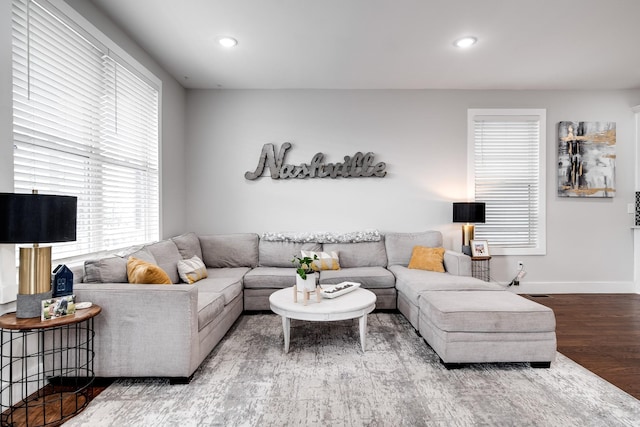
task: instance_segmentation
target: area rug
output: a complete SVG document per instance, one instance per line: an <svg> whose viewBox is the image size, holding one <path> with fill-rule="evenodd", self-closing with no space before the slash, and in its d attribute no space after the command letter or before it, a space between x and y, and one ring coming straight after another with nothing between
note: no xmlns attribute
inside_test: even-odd
<svg viewBox="0 0 640 427"><path fill-rule="evenodd" d="M68 422L64 426L419 426L637 426L640 422L640 401L629 395L560 354L549 369L533 369L527 364L481 364L448 371L440 364L437 356L400 313L374 313L369 316L369 327L366 353L360 347L357 321L319 323L292 321L290 352L284 354L281 317L271 314L243 315L201 366L189 385L170 385L163 379L120 379L110 386L93 401L83 413Z"/></svg>

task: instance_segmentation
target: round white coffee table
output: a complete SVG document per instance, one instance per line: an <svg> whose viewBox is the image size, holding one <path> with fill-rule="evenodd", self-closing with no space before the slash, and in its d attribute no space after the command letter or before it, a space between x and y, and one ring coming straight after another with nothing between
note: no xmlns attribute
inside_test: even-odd
<svg viewBox="0 0 640 427"><path fill-rule="evenodd" d="M290 319L313 321L335 321L359 318L359 328L361 345L364 352L366 347L367 315L375 309L376 295L371 291L360 288L338 297L331 299L323 299L318 303L313 297L305 304L293 302L293 288L286 288L274 292L269 299L271 310L282 317L284 340L284 352L288 353L290 338Z"/></svg>

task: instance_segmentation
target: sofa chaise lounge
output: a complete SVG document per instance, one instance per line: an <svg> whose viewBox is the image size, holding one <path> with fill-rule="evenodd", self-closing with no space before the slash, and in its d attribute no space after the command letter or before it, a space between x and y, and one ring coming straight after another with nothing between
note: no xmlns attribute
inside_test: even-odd
<svg viewBox="0 0 640 427"><path fill-rule="evenodd" d="M471 277L471 262L468 256L447 249L444 254L444 272L408 269L414 246L442 247L442 236L437 230L418 233L307 233L292 235L283 233L207 235L185 234L100 259L85 261L83 268L75 269L74 293L79 301L89 301L101 305L103 312L95 320L95 374L99 377L168 377L174 382L186 382L243 312L269 310L268 297L274 290L294 286L295 272L290 260L302 250L338 254L340 269L319 271L320 283L329 284L355 280L377 295L376 309L398 309L434 349L448 368L451 364L500 361L532 362L537 366L547 366L555 357L555 319L550 309L509 292L502 287ZM156 265L166 272L173 285L129 284L127 274L127 259L131 256ZM178 261L199 257L206 264L207 277L190 285L179 282ZM473 324L501 325L474 331ZM538 318L526 317L533 307L538 313ZM473 305L481 294L484 306Z"/></svg>

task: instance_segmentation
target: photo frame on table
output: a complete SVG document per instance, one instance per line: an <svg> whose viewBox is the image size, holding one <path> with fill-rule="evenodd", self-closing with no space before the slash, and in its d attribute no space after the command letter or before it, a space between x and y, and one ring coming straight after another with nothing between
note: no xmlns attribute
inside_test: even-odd
<svg viewBox="0 0 640 427"><path fill-rule="evenodd" d="M75 314L76 310L75 301L75 295L68 295L57 298L42 300L42 304L41 319L42 321L54 319L65 316Z"/></svg>
<svg viewBox="0 0 640 427"><path fill-rule="evenodd" d="M488 257L490 256L489 252L488 241L484 240L471 240L470 243L471 249L471 253L473 257Z"/></svg>

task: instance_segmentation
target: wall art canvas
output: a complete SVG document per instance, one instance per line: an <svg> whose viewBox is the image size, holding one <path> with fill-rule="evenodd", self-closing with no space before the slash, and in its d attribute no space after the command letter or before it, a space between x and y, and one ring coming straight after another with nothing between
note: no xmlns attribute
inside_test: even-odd
<svg viewBox="0 0 640 427"><path fill-rule="evenodd" d="M577 197L610 198L615 196L616 122L583 122L563 121L558 124L558 197Z"/></svg>

